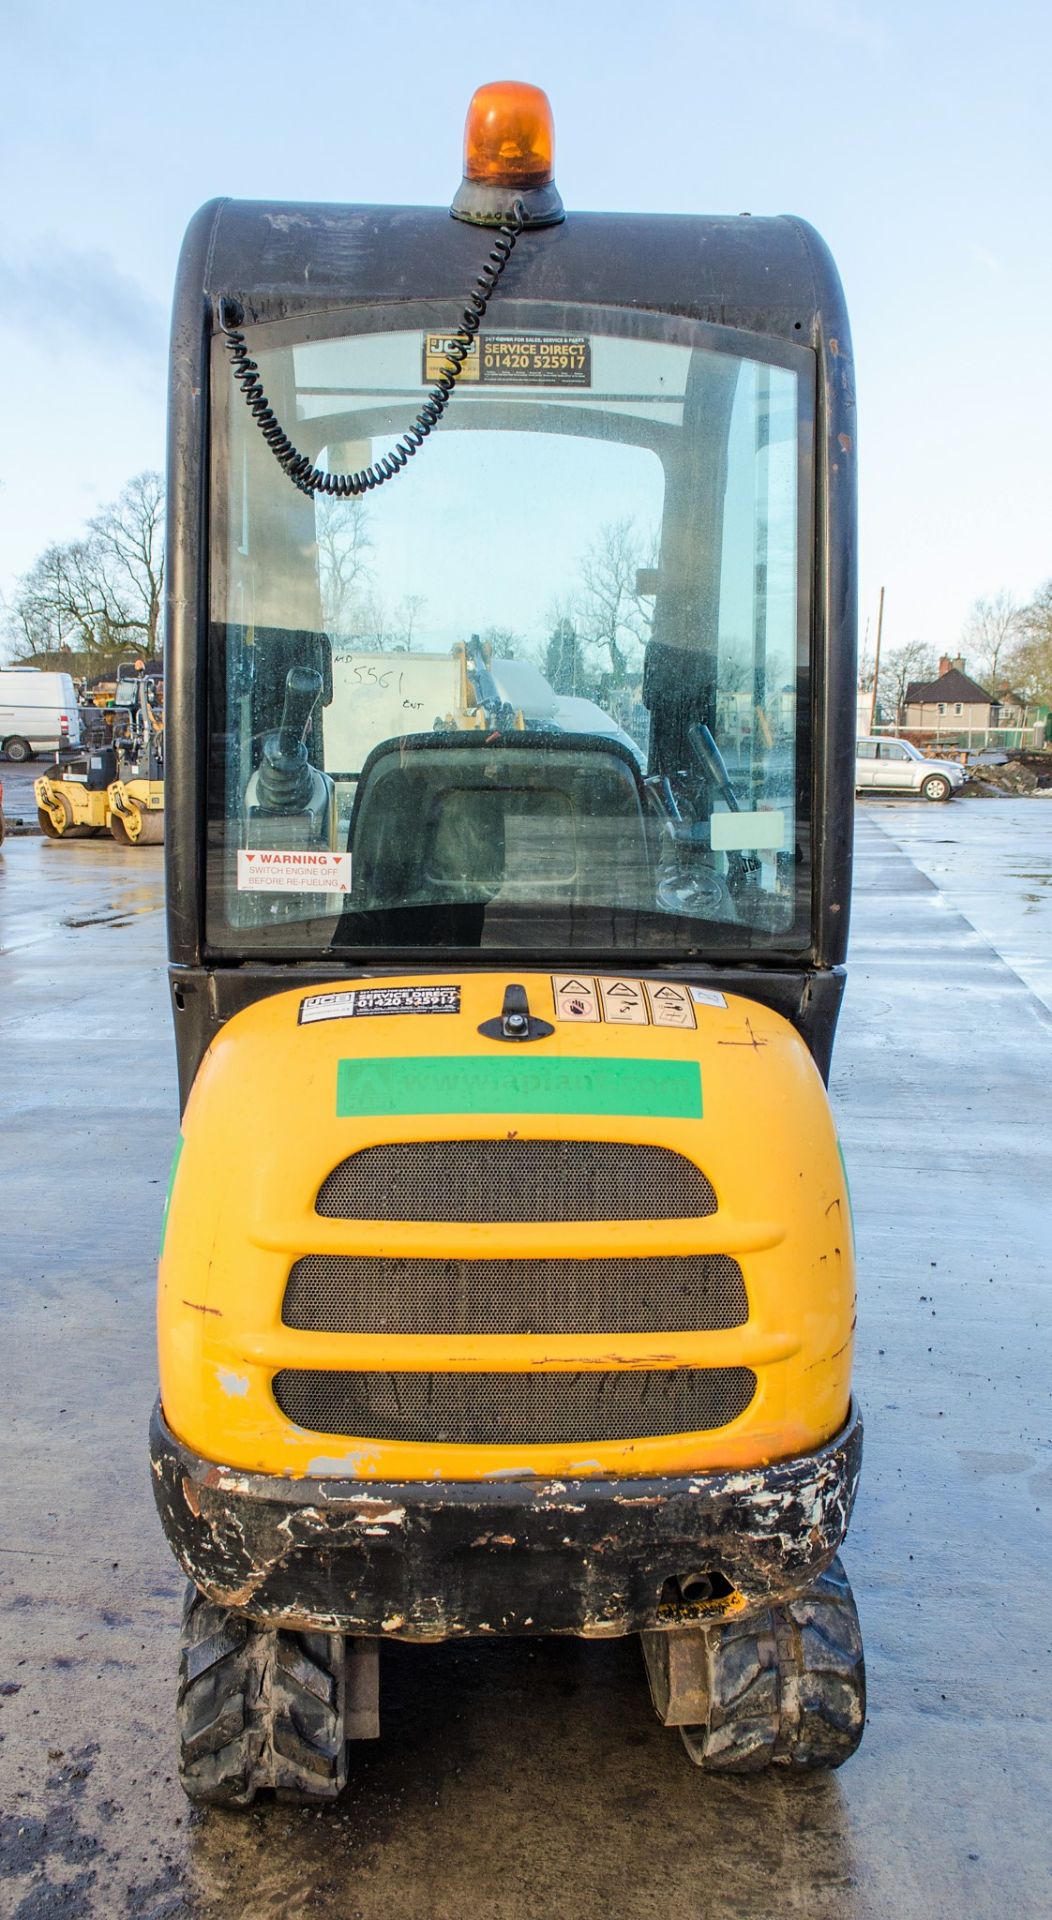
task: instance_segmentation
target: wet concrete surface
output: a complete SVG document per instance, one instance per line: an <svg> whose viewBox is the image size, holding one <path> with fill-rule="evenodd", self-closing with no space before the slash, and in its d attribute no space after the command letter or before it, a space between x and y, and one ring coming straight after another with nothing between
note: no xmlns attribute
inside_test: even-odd
<svg viewBox="0 0 1052 1920"><path fill-rule="evenodd" d="M159 850L14 838L0 851L0 1166L0 1401L5 1439L0 1535L0 1913L24 1920L73 1915L192 1920L289 1917L532 1920L534 1916L712 1916L712 1920L1045 1919L1052 1911L1047 1809L1052 1798L1049 1668L1050 1371L1048 1362L1051 1016L1024 976L1024 930L1045 928L1002 880L1011 859L1043 896L1052 877L1052 805L1026 799L945 808L879 801L862 806L851 978L832 1085L856 1202L862 1302L856 1379L868 1420L862 1490L846 1553L866 1635L871 1697L867 1736L856 1758L832 1777L703 1780L653 1717L635 1642L384 1648L381 1742L360 1749L343 1800L320 1816L267 1805L242 1815L191 1812L174 1778L173 1695L181 1582L156 1522L146 1469L146 1426L153 1393L152 1267L176 1116L175 1075L164 979ZM990 924L964 916L956 887L970 875ZM1013 966L999 956L998 895L1013 926ZM949 831L976 833L971 861L938 845Z"/></svg>
<svg viewBox="0 0 1052 1920"><path fill-rule="evenodd" d="M6 823L15 830L35 828L37 812L34 788L36 778L53 768L52 757L43 755L23 764L0 760L0 784L3 788L3 812Z"/></svg>
<svg viewBox="0 0 1052 1920"><path fill-rule="evenodd" d="M946 907L961 913L1052 1012L1052 863L1048 857L1052 838L1052 787L1012 805L1007 817L998 801L959 800L921 809L916 802L886 798L865 802L865 810L936 886Z"/></svg>

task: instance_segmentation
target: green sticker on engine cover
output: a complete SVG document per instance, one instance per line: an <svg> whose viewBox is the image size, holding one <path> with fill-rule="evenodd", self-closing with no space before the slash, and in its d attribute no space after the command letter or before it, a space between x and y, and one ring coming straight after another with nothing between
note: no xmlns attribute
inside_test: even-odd
<svg viewBox="0 0 1052 1920"><path fill-rule="evenodd" d="M703 1117L700 1065L692 1062L650 1062L639 1060L529 1060L424 1056L367 1060L344 1059L338 1063L337 1117L371 1117L389 1115L489 1113L509 1114L585 1114L688 1119Z"/></svg>

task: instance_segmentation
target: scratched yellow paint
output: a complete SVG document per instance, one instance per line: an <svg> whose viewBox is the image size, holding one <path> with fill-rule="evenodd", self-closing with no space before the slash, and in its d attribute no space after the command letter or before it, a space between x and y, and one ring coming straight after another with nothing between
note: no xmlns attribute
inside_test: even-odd
<svg viewBox="0 0 1052 1920"><path fill-rule="evenodd" d="M461 975L461 1012L338 1019L298 1025L301 990L264 999L226 1024L203 1063L190 1098L159 1273L159 1340L162 1400L168 1424L188 1448L220 1464L278 1475L475 1481L525 1468L543 1476L655 1475L751 1466L813 1450L841 1428L849 1402L854 1308L854 1272L846 1188L827 1096L804 1045L786 1021L755 1003L728 994L726 1008L697 1006L697 1030L557 1021L551 1039L526 1046L494 1044L476 1030L500 1008L508 979L525 979L533 1012L554 1021L551 978L517 972ZM289 1268L305 1254L489 1257L641 1255L725 1253L740 1261L749 1301L749 1321L740 1328L700 1333L427 1336L303 1332L282 1326L281 1305ZM678 1366L752 1366L759 1380L753 1402L734 1423L711 1433L561 1446L420 1445L308 1432L291 1425L274 1402L270 1381L281 1367L441 1371L567 1371ZM323 1219L314 1212L315 1193L330 1170L359 1147L420 1139L503 1137L642 1141L666 1146L693 1158L715 1188L719 1211L705 1219L524 1224L402 1223ZM506 1059L519 1073L529 1060L698 1064L704 1094L702 1118L504 1111L338 1117L336 1093L339 1062L450 1060ZM443 977L421 973L385 985L430 983ZM595 1084L617 1085L618 1075L599 1074Z"/></svg>

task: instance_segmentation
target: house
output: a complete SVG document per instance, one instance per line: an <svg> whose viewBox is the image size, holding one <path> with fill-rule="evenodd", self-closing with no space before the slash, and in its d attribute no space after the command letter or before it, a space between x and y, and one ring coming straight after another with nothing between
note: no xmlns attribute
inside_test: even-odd
<svg viewBox="0 0 1052 1920"><path fill-rule="evenodd" d="M964 672L964 660L959 656L953 659L944 655L940 660L938 678L929 682L910 682L906 689L899 724L907 729L935 733L986 730L999 725L999 702Z"/></svg>
<svg viewBox="0 0 1052 1920"><path fill-rule="evenodd" d="M1006 728L1024 728L1040 715L1043 720L1044 716L1037 704L1029 702L1024 694L1009 685L1004 685L999 690L997 696L1000 717L999 724Z"/></svg>
<svg viewBox="0 0 1052 1920"><path fill-rule="evenodd" d="M1029 747L1035 751L1052 742L1052 726L1049 719L1050 709L1046 702L1030 699L1016 687L1004 683L998 690L999 728L1006 730L1003 742L1005 746Z"/></svg>

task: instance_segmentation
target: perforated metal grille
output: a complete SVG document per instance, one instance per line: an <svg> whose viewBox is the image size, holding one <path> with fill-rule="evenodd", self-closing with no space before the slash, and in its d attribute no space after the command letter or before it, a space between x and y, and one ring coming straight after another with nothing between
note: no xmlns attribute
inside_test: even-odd
<svg viewBox="0 0 1052 1920"><path fill-rule="evenodd" d="M326 1217L415 1221L475 1221L498 1222L703 1217L716 1212L716 1197L706 1176L680 1152L650 1144L573 1140L483 1139L405 1142L364 1148L343 1161L325 1180L317 1196L316 1211Z"/></svg>
<svg viewBox="0 0 1052 1920"><path fill-rule="evenodd" d="M283 1370L274 1377L273 1392L280 1409L299 1426L318 1432L408 1442L530 1445L584 1443L706 1431L726 1425L744 1411L755 1393L756 1376L749 1368L732 1368L526 1374L514 1373L441 1374Z"/></svg>
<svg viewBox="0 0 1052 1920"><path fill-rule="evenodd" d="M281 1316L287 1326L315 1331L405 1334L625 1333L723 1329L743 1325L749 1314L740 1265L725 1255L485 1260L308 1255L291 1269Z"/></svg>

